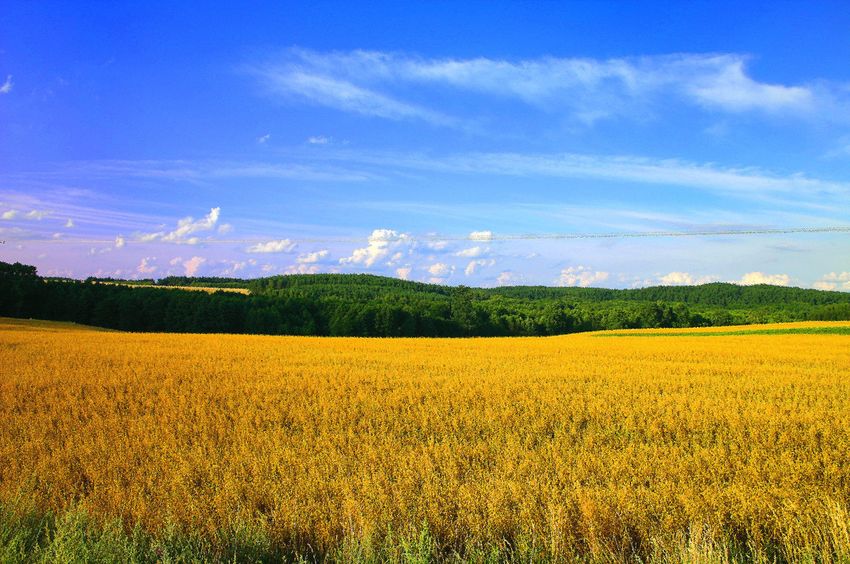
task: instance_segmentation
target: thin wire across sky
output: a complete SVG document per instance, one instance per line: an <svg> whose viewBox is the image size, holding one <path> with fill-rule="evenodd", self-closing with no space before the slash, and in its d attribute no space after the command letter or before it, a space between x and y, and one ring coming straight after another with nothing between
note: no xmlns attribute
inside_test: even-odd
<svg viewBox="0 0 850 564"><path fill-rule="evenodd" d="M485 232L480 232L462 236L431 234L419 235L401 234L393 236L323 237L285 238L292 243L323 243L406 242L451 242L464 241L477 242L510 241L604 239L661 238L686 237L721 237L809 234L850 233L850 226L829 226L825 227L800 227L753 229L718 229L675 231L656 231L564 233L546 233L504 234ZM87 244L92 245L113 243L114 239L95 239L45 238L43 239L18 239L3 241L3 243L45 243L68 244ZM197 240L196 244L256 244L259 239L217 239L209 238ZM126 243L137 245L160 241L144 241L125 238Z"/></svg>

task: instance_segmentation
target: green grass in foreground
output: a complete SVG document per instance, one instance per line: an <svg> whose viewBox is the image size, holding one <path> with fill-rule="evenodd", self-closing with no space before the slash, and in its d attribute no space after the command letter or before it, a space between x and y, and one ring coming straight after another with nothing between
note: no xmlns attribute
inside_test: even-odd
<svg viewBox="0 0 850 564"><path fill-rule="evenodd" d="M80 507L57 514L26 510L0 502L0 563L77 563L100 562L120 563L271 562L341 562L425 564L431 562L464 562L483 563L521 562L531 564L557 561L562 562L607 563L622 562L723 563L850 562L850 531L842 513L814 537L796 538L797 544L789 538L768 538L758 541L738 535L715 534L703 527L692 527L687 535L657 543L652 539L644 547L602 547L600 551L576 553L569 557L553 558L538 545L518 539L484 547L466 547L460 552L440 546L430 533L426 523L408 535L386 534L381 539L361 538L343 539L331 550L323 552L311 548L297 550L274 543L262 527L236 525L209 538L169 526L154 534L137 527L127 530L118 519L97 520Z"/></svg>
<svg viewBox="0 0 850 564"><path fill-rule="evenodd" d="M759 335L817 334L822 335L850 335L850 326L842 326L838 327L785 328L781 329L746 329L722 331L684 331L652 332L638 331L626 333L618 332L601 332L593 336L598 337L709 337L732 336Z"/></svg>

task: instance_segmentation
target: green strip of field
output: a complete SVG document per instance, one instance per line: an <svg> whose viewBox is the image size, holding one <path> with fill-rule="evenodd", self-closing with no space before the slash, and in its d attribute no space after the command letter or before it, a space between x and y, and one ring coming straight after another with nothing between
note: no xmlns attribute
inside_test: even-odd
<svg viewBox="0 0 850 564"><path fill-rule="evenodd" d="M757 335L780 335L803 334L834 335L850 335L850 326L841 326L838 327L785 328L781 329L752 329L721 331L693 331L649 332L640 331L627 333L607 332L595 334L594 337L711 337Z"/></svg>

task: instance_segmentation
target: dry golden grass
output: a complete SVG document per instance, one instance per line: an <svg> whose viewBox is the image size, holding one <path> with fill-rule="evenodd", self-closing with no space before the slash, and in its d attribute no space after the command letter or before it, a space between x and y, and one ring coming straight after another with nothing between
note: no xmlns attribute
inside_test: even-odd
<svg viewBox="0 0 850 564"><path fill-rule="evenodd" d="M837 335L763 335L710 337L602 338L586 335L546 338L482 339L381 339L132 334L0 320L0 501L27 497L43 508L83 507L95 516L116 516L155 531L170 523L206 535L241 524L262 529L274 542L303 553L323 554L353 540L361 542L428 529L442 554L488 548L561 560L645 558L700 561L728 558L730 545L752 557L850 559L850 337Z"/></svg>
<svg viewBox="0 0 850 564"><path fill-rule="evenodd" d="M226 292L237 293L249 296L250 292L247 288L224 288L212 287L190 286L167 286L148 284L138 284L118 282L97 282L101 284L116 285L137 288L146 288L179 290L198 291L209 293L214 293L219 291Z"/></svg>

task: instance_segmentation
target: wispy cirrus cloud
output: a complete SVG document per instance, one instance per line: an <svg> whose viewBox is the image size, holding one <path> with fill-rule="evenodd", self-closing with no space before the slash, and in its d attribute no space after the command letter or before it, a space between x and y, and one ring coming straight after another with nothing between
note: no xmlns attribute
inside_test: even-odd
<svg viewBox="0 0 850 564"><path fill-rule="evenodd" d="M562 153L477 152L443 155L393 152L339 151L325 154L318 158L381 168L384 174L401 171L415 171L473 176L505 176L586 179L660 186L676 186L738 196L756 196L762 194L792 194L798 197L850 195L850 183L813 177L800 172L783 174L757 167L722 166L715 163L702 163L674 158L654 158L631 155L618 155Z"/></svg>
<svg viewBox="0 0 850 564"><path fill-rule="evenodd" d="M316 167L294 162L245 161L223 160L140 160L109 160L69 161L40 170L7 174L3 177L14 182L51 181L57 179L105 180L138 178L159 181L200 183L226 179L271 179L326 182L358 182L380 177L375 173L330 166Z"/></svg>
<svg viewBox="0 0 850 564"><path fill-rule="evenodd" d="M420 120L438 125L451 126L457 125L457 120L441 113L412 103L406 103L391 96L330 74L321 74L305 69L299 65L259 65L251 68L251 72L260 78L269 93L295 98L313 104L325 106L349 112L395 120Z"/></svg>
<svg viewBox="0 0 850 564"><path fill-rule="evenodd" d="M749 73L750 56L733 53L681 54L604 59L543 57L519 60L486 58L428 58L405 54L363 50L324 52L292 48L275 59L248 67L270 93L344 111L396 120L421 119L439 125L457 125L458 120L419 103L405 102L405 96L431 100L434 106L457 94L513 100L545 112L567 115L587 124L605 118L643 116L659 105L674 102L706 110L734 114L753 112L764 114L803 117L839 108L842 90L822 81L808 84L784 84L760 81Z"/></svg>

